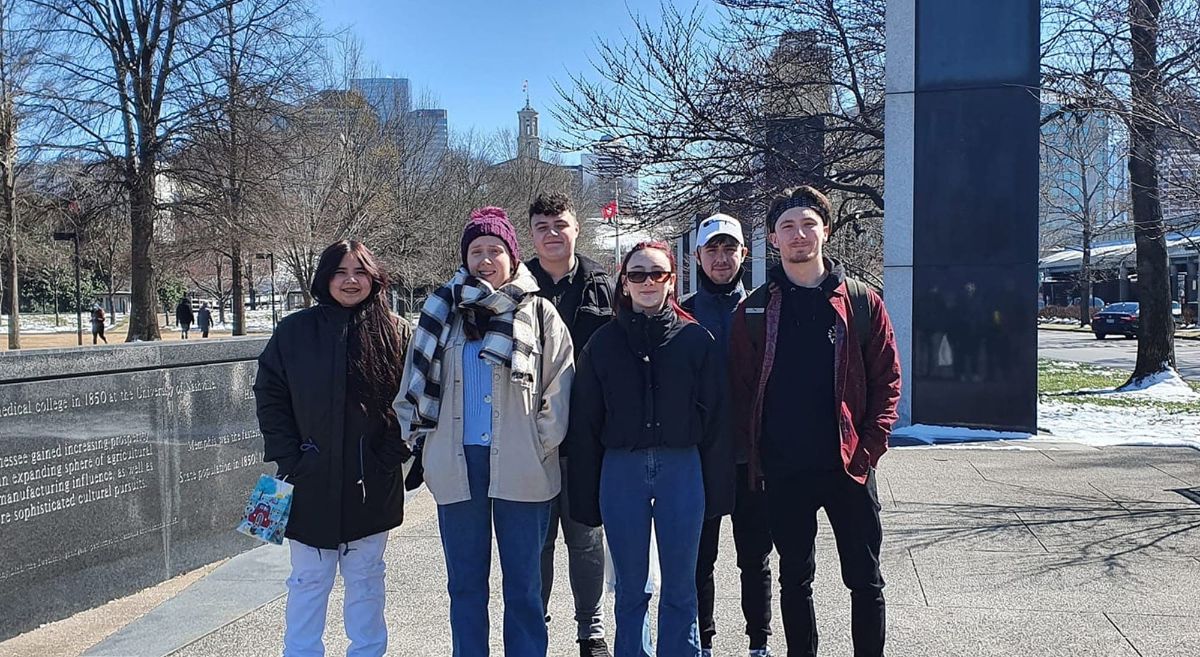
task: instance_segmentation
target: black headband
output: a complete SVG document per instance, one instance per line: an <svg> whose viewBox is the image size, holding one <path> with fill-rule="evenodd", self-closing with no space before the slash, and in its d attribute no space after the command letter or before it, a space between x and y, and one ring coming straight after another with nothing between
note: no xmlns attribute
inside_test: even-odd
<svg viewBox="0 0 1200 657"><path fill-rule="evenodd" d="M817 212L822 218L827 226L829 223L829 218L824 210L810 194L799 194L798 195L790 197L772 208L767 217L767 226L770 232L773 232L775 224L781 215L788 210L795 208L810 208Z"/></svg>

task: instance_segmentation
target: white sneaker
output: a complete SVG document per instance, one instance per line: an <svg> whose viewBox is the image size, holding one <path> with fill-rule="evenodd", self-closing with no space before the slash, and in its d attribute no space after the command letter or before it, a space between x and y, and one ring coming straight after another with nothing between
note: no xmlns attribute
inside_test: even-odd
<svg viewBox="0 0 1200 657"><path fill-rule="evenodd" d="M760 649L751 649L748 653L749 657L772 657L774 654L770 651L769 647L765 647Z"/></svg>

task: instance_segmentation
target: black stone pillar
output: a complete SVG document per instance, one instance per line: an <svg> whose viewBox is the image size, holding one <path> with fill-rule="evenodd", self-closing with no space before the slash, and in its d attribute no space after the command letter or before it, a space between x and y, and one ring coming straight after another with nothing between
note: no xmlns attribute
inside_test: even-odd
<svg viewBox="0 0 1200 657"><path fill-rule="evenodd" d="M904 395L900 408L902 424L948 425L1032 432L1036 430L1036 338L1039 97L1039 0L992 0L986 3L957 0L889 0L887 10L885 298L896 328L904 370Z"/></svg>

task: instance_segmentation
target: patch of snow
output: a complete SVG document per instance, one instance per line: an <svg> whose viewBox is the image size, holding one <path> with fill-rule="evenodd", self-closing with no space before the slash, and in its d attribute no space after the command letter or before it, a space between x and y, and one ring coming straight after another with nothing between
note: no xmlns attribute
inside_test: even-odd
<svg viewBox="0 0 1200 657"><path fill-rule="evenodd" d="M1189 402L1200 401L1200 393L1191 388L1179 375L1176 370L1166 369L1156 374L1145 378L1135 384L1113 389L1091 389L1079 390L1080 394L1151 401L1174 402Z"/></svg>
<svg viewBox="0 0 1200 657"><path fill-rule="evenodd" d="M1045 369L1052 371L1076 370L1081 368L1082 364L1078 362L1062 361L1050 361Z"/></svg>
<svg viewBox="0 0 1200 657"><path fill-rule="evenodd" d="M1191 388L1180 376L1176 370L1167 368L1160 372L1118 389L1117 394L1166 401L1191 401L1200 400L1200 393Z"/></svg>
<svg viewBox="0 0 1200 657"><path fill-rule="evenodd" d="M60 313L60 324L55 327L54 314L44 314L22 313L20 317L20 329L22 334L74 334L77 330L75 313ZM6 333L8 329L9 315L0 316L0 333ZM84 313L83 319L83 331L90 335L91 328L90 319L88 313ZM112 326L110 322L107 326L110 330Z"/></svg>
<svg viewBox="0 0 1200 657"><path fill-rule="evenodd" d="M1015 432L1007 432L948 426L938 426L917 424L898 429L892 433L889 444L895 446L907 446L945 444L1007 440L1022 440L1030 438L1030 434Z"/></svg>
<svg viewBox="0 0 1200 657"><path fill-rule="evenodd" d="M934 449L938 450L955 449L977 449L1015 451L1026 451L1037 450L1041 448L1023 444L1015 443L1004 440L987 442L973 442L906 445L892 445L909 450L925 450Z"/></svg>
<svg viewBox="0 0 1200 657"><path fill-rule="evenodd" d="M1038 405L1038 426L1048 432L1050 436L1038 436L1034 440L1071 440L1093 446L1129 445L1156 446L1183 446L1200 449L1200 413L1167 413L1152 407L1113 407L1043 400Z"/></svg>

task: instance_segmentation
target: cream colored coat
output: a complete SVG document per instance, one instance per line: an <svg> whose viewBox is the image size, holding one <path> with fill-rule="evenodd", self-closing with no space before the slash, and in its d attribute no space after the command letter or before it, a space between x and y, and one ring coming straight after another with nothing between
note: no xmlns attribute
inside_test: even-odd
<svg viewBox="0 0 1200 657"><path fill-rule="evenodd" d="M531 389L511 382L511 370L502 366L493 368L493 438L491 447L489 497L518 502L539 502L551 500L560 493L561 482L558 449L567 432L569 399L574 374L573 347L568 329L550 302L535 296L529 303L542 304L541 315L545 322L541 344L535 344L534 353L540 363ZM416 411L404 397L411 377L411 366L406 366L398 397L393 404L405 440L412 444L424 434L425 440L423 455L424 479L437 504L444 505L469 500L470 496L464 448L462 361L466 340L460 316L456 314L442 362L442 400L437 426L431 431L413 431L410 425ZM410 342L405 363L412 363ZM539 317L538 308L533 308L534 318Z"/></svg>

